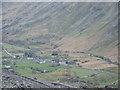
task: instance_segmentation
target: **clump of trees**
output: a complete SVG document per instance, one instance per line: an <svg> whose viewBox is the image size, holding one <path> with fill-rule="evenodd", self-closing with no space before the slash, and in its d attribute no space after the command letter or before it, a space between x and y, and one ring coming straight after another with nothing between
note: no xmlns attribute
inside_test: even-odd
<svg viewBox="0 0 120 90"><path fill-rule="evenodd" d="M25 51L24 54L24 56L29 57L36 57L36 54L34 52L30 51Z"/></svg>
<svg viewBox="0 0 120 90"><path fill-rule="evenodd" d="M2 63L3 65L7 65L12 64L11 60L3 60Z"/></svg>
<svg viewBox="0 0 120 90"><path fill-rule="evenodd" d="M53 51L52 54L53 56L57 56L59 54L55 51Z"/></svg>

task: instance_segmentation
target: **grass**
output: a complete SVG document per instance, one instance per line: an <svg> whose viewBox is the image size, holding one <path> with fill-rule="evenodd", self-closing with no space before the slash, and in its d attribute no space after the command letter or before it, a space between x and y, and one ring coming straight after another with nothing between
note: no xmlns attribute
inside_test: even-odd
<svg viewBox="0 0 120 90"><path fill-rule="evenodd" d="M32 73L32 70L28 68L23 68L25 69L15 69L16 72L22 75L28 75Z"/></svg>
<svg viewBox="0 0 120 90"><path fill-rule="evenodd" d="M75 72L77 75L77 76L81 77L92 74L98 72L96 71L86 69L78 68L71 68L71 71Z"/></svg>
<svg viewBox="0 0 120 90"><path fill-rule="evenodd" d="M61 71L60 73L59 69L61 69L70 68L67 66L61 66L63 65L51 67L52 64L50 63L39 64L35 63L27 62L23 62L17 61L19 62L15 65L18 66L14 68L15 72L17 72L19 74L27 76L34 77L32 78L36 77L41 80L56 80L60 77L62 73L65 73ZM45 73L41 73L37 71L34 70L34 71L29 67L38 68L41 70L47 70L52 72Z"/></svg>
<svg viewBox="0 0 120 90"><path fill-rule="evenodd" d="M101 82L98 84L102 85L106 85L113 84L111 83L118 81L116 80L118 79L115 78L111 79L106 82Z"/></svg>
<svg viewBox="0 0 120 90"><path fill-rule="evenodd" d="M52 71L62 68L69 68L66 66L61 66L63 65L52 67L50 66L53 64L49 63L46 63L40 64L28 62L26 63L17 63L16 65L19 67L29 67L38 68L42 70L47 70Z"/></svg>
<svg viewBox="0 0 120 90"><path fill-rule="evenodd" d="M49 54L41 54L37 56L44 57L51 57L51 55Z"/></svg>
<svg viewBox="0 0 120 90"><path fill-rule="evenodd" d="M108 85L118 80L117 76L118 78L117 74L105 72L91 70L85 69L75 68L71 68L71 71L75 72L78 77L79 75L80 79L81 80L88 81L94 83L96 83L102 85ZM96 72L97 75L93 77L83 77L85 76L93 74L95 74ZM81 79L81 77L82 77L82 78Z"/></svg>
<svg viewBox="0 0 120 90"><path fill-rule="evenodd" d="M44 80L50 82L57 81L59 80L64 82L65 81L64 79L76 77L78 76L79 78L79 80L87 81L95 84L104 85L108 85L118 80L117 75L117 74L105 72L98 71L96 70L92 70L80 68L76 68L72 67L71 68L67 66L59 65L61 66L56 66L52 67L51 65L52 65L51 63L47 63L41 64L33 63L33 61L21 60L16 60L15 63L16 61L16 66L18 67L14 67L15 71L16 72L24 76L24 75L30 77L35 78L35 77L39 79L40 80ZM37 68L41 70L47 70L51 72L43 73L39 72L35 70L33 70L29 67ZM83 76L88 76L92 74L95 74L96 72L96 76L90 77L85 77Z"/></svg>
<svg viewBox="0 0 120 90"><path fill-rule="evenodd" d="M13 55L17 55L22 56L25 54L23 53L16 53Z"/></svg>
<svg viewBox="0 0 120 90"><path fill-rule="evenodd" d="M110 73L106 72L98 72L96 76L92 77L82 78L82 80L94 83L101 85L107 85L111 84L116 81L118 80L117 75L115 74Z"/></svg>
<svg viewBox="0 0 120 90"><path fill-rule="evenodd" d="M51 72L43 74L42 74L40 79L44 80L42 79L46 80L50 80L48 81L54 80L55 81L61 78L65 73L64 69L58 69L58 70Z"/></svg>
<svg viewBox="0 0 120 90"><path fill-rule="evenodd" d="M118 67L111 67L103 69L103 71L106 71L114 73L118 73Z"/></svg>
<svg viewBox="0 0 120 90"><path fill-rule="evenodd" d="M0 65L0 69L2 69L2 65Z"/></svg>
<svg viewBox="0 0 120 90"><path fill-rule="evenodd" d="M8 43L3 43L3 47L7 49L9 51L15 51L17 50L26 51L30 49L26 49L26 48L13 45L7 44Z"/></svg>
<svg viewBox="0 0 120 90"><path fill-rule="evenodd" d="M29 45L29 48L36 50L38 50L39 48L39 50L52 49L51 47L42 45Z"/></svg>
<svg viewBox="0 0 120 90"><path fill-rule="evenodd" d="M4 52L0 53L4 56L4 55L8 55L8 54Z"/></svg>

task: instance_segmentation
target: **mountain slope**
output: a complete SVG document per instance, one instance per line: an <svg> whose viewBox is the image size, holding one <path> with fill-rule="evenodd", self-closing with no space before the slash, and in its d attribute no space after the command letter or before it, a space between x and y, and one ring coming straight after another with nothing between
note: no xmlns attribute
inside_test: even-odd
<svg viewBox="0 0 120 90"><path fill-rule="evenodd" d="M84 51L89 52L100 55L105 56L110 58L114 61L116 60L117 62L117 50L118 38L117 31L118 33L117 24L117 4L115 3L86 3L82 2L76 3L64 3L60 2L62 3L3 3L3 14L2 12L3 18L3 42L9 43L10 44L14 44L19 46L22 45L27 46L34 45L38 45L47 46L53 48L52 50L57 50L80 51Z"/></svg>

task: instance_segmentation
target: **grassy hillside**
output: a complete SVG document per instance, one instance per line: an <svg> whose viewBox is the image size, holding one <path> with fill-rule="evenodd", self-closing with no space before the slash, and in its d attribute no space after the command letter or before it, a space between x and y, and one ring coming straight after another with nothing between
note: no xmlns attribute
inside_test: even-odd
<svg viewBox="0 0 120 90"><path fill-rule="evenodd" d="M62 3L3 3L3 42L7 42L7 43L20 46L22 45L26 47L33 46L35 47L33 48L39 47L45 47L45 51L47 47L50 50L61 50L66 51L64 50L73 51L81 51L92 52L92 53L108 57L112 59L113 61L117 61L117 43L118 45L117 34L117 4L115 3L85 3L81 2L77 3L64 3L60 2ZM37 48L40 49L41 51L41 48Z"/></svg>

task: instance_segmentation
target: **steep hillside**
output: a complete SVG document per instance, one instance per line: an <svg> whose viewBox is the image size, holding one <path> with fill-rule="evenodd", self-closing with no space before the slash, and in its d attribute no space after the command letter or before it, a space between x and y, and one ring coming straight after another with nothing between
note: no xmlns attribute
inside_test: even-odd
<svg viewBox="0 0 120 90"><path fill-rule="evenodd" d="M84 51L89 52L110 58L114 61L117 61L117 51L118 37L117 33L118 31L117 26L118 28L117 21L117 4L115 3L85 3L81 2L77 3L64 3L60 2L62 3L3 3L3 14L2 12L3 18L3 32L2 36L3 38L3 42L20 46L22 45L28 47L32 45L37 46L39 45L51 48L50 50L60 50L67 51L65 50L72 51Z"/></svg>

